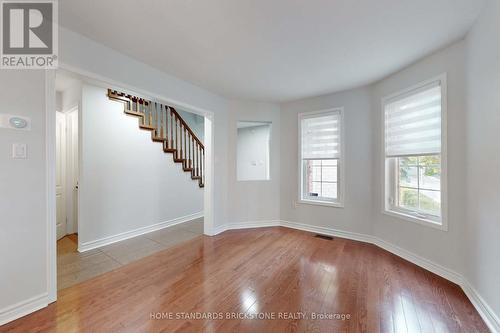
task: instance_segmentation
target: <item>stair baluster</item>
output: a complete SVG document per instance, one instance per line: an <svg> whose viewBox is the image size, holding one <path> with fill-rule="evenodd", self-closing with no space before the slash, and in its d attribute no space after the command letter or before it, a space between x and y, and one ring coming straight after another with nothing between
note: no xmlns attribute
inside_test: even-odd
<svg viewBox="0 0 500 333"><path fill-rule="evenodd" d="M192 136L190 135L187 137L189 138L188 143L188 150L189 154L188 159L188 168L191 168L191 148Z"/></svg>
<svg viewBox="0 0 500 333"><path fill-rule="evenodd" d="M176 151L175 154L177 160L178 158L178 153L179 149L178 144L178 125L177 118L176 116L174 117L175 121L175 147Z"/></svg>
<svg viewBox="0 0 500 333"><path fill-rule="evenodd" d="M151 107L151 103L149 103L145 102L146 110L148 114L148 125L152 127L153 127L152 111Z"/></svg>
<svg viewBox="0 0 500 333"><path fill-rule="evenodd" d="M181 159L183 160L182 163L183 169L185 166L186 155L185 146L185 130L186 130L184 125L181 121L182 130L181 135Z"/></svg>
<svg viewBox="0 0 500 333"><path fill-rule="evenodd" d="M165 135L164 128L164 116L163 107L160 103L160 107L159 111L160 111L161 122L160 127L161 125L161 130L160 135L163 140L165 140L165 138L164 133Z"/></svg>
<svg viewBox="0 0 500 333"><path fill-rule="evenodd" d="M168 150L169 137L168 136L168 108L166 105L163 112L164 113L165 123L165 139L164 148L165 146Z"/></svg>
<svg viewBox="0 0 500 333"><path fill-rule="evenodd" d="M196 145L197 165L197 169L196 176L199 177L199 153L198 155L199 149L198 144Z"/></svg>
<svg viewBox="0 0 500 333"><path fill-rule="evenodd" d="M196 138L192 137L190 145L190 167L192 170L194 163L193 164L194 155L194 150L193 150L195 139Z"/></svg>
<svg viewBox="0 0 500 333"><path fill-rule="evenodd" d="M170 144L170 149L172 149L174 148L173 135L173 117L170 106L168 109L170 114L170 125L171 129Z"/></svg>
<svg viewBox="0 0 500 333"><path fill-rule="evenodd" d="M183 130L184 138L184 146L183 144L184 150L184 160L183 165L185 169L187 166L187 145L186 141L187 137L186 136L186 131L187 133L185 126L184 127L184 132Z"/></svg>

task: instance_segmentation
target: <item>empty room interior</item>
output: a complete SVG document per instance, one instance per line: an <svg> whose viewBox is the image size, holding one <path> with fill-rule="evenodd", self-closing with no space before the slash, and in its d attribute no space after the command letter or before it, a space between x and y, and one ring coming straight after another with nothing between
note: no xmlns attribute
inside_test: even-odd
<svg viewBox="0 0 500 333"><path fill-rule="evenodd" d="M330 0L303 1L273 0L153 1L1 0L0 131L0 332L500 332L500 0Z"/></svg>

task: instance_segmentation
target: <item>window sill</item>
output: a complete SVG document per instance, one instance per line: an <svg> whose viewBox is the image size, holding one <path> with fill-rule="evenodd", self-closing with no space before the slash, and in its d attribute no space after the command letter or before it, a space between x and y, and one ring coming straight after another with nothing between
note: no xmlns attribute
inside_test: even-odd
<svg viewBox="0 0 500 333"><path fill-rule="evenodd" d="M383 214L401 219L422 225L434 228L443 231L447 231L447 226L442 222L444 221L439 222L435 221L429 219L421 218L402 212L394 210L383 210Z"/></svg>
<svg viewBox="0 0 500 333"><path fill-rule="evenodd" d="M344 208L344 207L343 203L339 202L334 202L318 201L301 199L297 201L300 204L306 204L313 205L330 207L339 208Z"/></svg>

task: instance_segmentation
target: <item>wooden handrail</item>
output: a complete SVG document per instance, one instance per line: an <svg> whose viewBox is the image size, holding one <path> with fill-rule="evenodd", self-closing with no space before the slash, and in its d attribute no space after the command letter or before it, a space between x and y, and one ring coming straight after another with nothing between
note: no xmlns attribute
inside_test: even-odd
<svg viewBox="0 0 500 333"><path fill-rule="evenodd" d="M193 137L198 144L199 144L202 149L204 149L204 145L203 144L197 137L188 125L184 120L178 113L175 109L175 108L169 106L169 107L179 120L185 127Z"/></svg>
<svg viewBox="0 0 500 333"><path fill-rule="evenodd" d="M108 89L108 97L111 99L118 100L127 103L129 106L131 101L136 102L140 104L149 105L154 102L139 97L124 93L115 91ZM159 105L170 109L176 116L179 120L186 128L193 137L198 144L200 145L201 149L205 149L203 144L189 126L179 114L174 107L164 104L158 103Z"/></svg>

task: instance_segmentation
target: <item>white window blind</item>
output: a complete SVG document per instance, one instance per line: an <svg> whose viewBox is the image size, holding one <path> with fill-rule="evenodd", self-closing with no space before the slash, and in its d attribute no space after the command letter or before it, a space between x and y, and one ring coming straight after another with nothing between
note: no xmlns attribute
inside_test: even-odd
<svg viewBox="0 0 500 333"><path fill-rule="evenodd" d="M337 111L328 113L304 118L301 119L301 133L302 159L308 160L317 159L335 159L340 158L340 113Z"/></svg>
<svg viewBox="0 0 500 333"><path fill-rule="evenodd" d="M386 157L404 156L413 155L426 155L437 154L441 152L441 105L442 107L441 84L437 81L409 95L399 97L388 102L385 106L385 151Z"/></svg>

